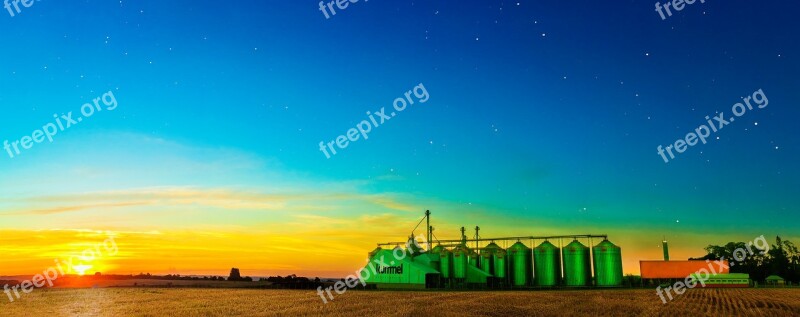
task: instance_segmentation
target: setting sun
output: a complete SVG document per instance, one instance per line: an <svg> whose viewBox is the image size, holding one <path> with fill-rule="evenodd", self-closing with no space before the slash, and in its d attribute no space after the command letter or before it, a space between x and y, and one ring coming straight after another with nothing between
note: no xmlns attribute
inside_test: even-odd
<svg viewBox="0 0 800 317"><path fill-rule="evenodd" d="M72 273L77 273L77 274L82 276L85 275L86 271L90 270L93 266L91 265L76 265L72 267Z"/></svg>

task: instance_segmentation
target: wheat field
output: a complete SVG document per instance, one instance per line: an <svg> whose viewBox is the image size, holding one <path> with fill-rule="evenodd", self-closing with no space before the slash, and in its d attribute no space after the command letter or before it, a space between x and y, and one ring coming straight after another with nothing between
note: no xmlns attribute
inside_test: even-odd
<svg viewBox="0 0 800 317"><path fill-rule="evenodd" d="M6 316L251 316L466 316L650 316L800 316L800 289L697 289L689 291L664 305L653 290L498 291L492 292L438 292L384 291L352 291L336 296L334 301L324 304L315 291L296 290L209 289L183 288L97 288L93 289L53 289L37 290L12 303L0 296L0 315Z"/></svg>

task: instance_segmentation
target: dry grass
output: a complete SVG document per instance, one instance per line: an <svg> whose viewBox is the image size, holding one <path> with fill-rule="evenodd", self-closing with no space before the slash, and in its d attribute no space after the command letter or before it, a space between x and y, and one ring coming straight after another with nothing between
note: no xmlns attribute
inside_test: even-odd
<svg viewBox="0 0 800 317"><path fill-rule="evenodd" d="M7 302L5 294L0 293L0 312L2 316L257 316L305 316L309 315L348 316L551 316L560 315L599 316L704 316L800 316L800 289L694 289L664 305L652 290L511 291L493 292L406 292L384 291L348 291L325 306L316 292L288 290L123 288L98 288L94 289L53 289L37 290L12 303Z"/></svg>

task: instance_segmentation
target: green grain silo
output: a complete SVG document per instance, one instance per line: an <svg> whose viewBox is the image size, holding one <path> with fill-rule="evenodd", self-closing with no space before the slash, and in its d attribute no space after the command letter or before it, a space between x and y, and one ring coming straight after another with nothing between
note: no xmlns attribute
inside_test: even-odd
<svg viewBox="0 0 800 317"><path fill-rule="evenodd" d="M507 273L507 252L504 250L499 250L494 254L493 263L494 267L493 268L493 272L494 276L500 279L505 280Z"/></svg>
<svg viewBox="0 0 800 317"><path fill-rule="evenodd" d="M545 287L552 287L558 285L561 275L560 249L548 241L544 241L533 250L534 262L534 270L535 274L534 278L536 286Z"/></svg>
<svg viewBox="0 0 800 317"><path fill-rule="evenodd" d="M451 252L441 245L438 245L432 249L432 254L438 254L439 258L439 270L443 279L448 279L451 277L452 267L452 259L453 257Z"/></svg>
<svg viewBox="0 0 800 317"><path fill-rule="evenodd" d="M485 247L482 251L481 256L481 269L485 272L490 274L495 275L495 258L498 253L502 251L502 248L496 244L497 243L492 242Z"/></svg>
<svg viewBox="0 0 800 317"><path fill-rule="evenodd" d="M480 267L480 256L475 252L471 250L470 250L468 254L468 262L469 264L478 268Z"/></svg>
<svg viewBox="0 0 800 317"><path fill-rule="evenodd" d="M621 252L621 248L606 240L604 240L597 245L593 247L594 265L594 270L596 278L596 286L601 287L616 287L622 285L623 276Z"/></svg>
<svg viewBox="0 0 800 317"><path fill-rule="evenodd" d="M453 257L453 277L457 279L465 279L467 274L468 258L471 252L465 245L460 245L454 248L452 253Z"/></svg>
<svg viewBox="0 0 800 317"><path fill-rule="evenodd" d="M564 285L567 286L574 287L587 286L591 284L591 273L590 250L576 239L563 248L564 276Z"/></svg>
<svg viewBox="0 0 800 317"><path fill-rule="evenodd" d="M530 282L532 273L531 262L531 249L522 243L521 242L517 242L507 249L508 255L508 260L510 264L511 284L516 287L521 287L528 286Z"/></svg>

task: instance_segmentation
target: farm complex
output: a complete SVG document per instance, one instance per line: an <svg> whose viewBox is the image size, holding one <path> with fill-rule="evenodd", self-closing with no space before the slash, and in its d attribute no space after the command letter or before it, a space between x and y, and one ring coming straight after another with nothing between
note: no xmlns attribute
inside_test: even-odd
<svg viewBox="0 0 800 317"><path fill-rule="evenodd" d="M620 247L608 240L608 236L603 234L590 234L546 236L480 237L480 227L476 226L474 236L468 239L464 226L459 239L449 240L435 239L430 221L431 211L427 211L417 227L424 221L427 241L420 243L413 233L407 241L379 243L377 248L369 253L369 263L361 270L362 278L367 284L377 288L396 289L507 289L584 288L589 287L610 288L623 286L622 252ZM670 261L666 239L663 243L664 260L640 261L643 282L656 284L684 280L700 271L709 273L696 278L703 279L702 287L750 287L749 274L729 274L728 261ZM499 244L510 245L504 248Z"/></svg>

